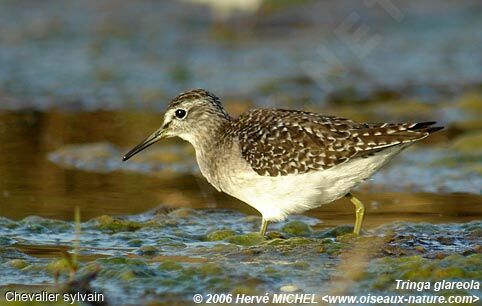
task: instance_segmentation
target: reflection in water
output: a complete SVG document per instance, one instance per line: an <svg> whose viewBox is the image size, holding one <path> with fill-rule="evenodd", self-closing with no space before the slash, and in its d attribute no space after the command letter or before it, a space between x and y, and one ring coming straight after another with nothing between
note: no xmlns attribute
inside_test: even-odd
<svg viewBox="0 0 482 306"><path fill-rule="evenodd" d="M161 119L157 114L118 112L73 113L41 112L19 113L2 112L0 116L0 205L0 215L17 220L32 215L67 220L72 220L75 205L80 206L84 220L103 215L137 214L151 209L161 204L176 207L204 208L209 207L231 208L250 214L258 214L253 209L233 198L217 192L199 175L148 176L136 173L116 171L109 173L94 173L70 169L63 169L47 160L47 153L69 144L107 141L124 148L136 143L145 136L145 131L149 131L158 126ZM463 222L480 218L482 213L480 209L481 196L473 194L447 194L376 192L366 183L358 193L367 205L367 228L397 220L441 222ZM343 199L334 203L306 213L323 221L319 226L330 226L342 224L352 224L354 216L353 206ZM170 144L179 144L175 139Z"/></svg>
<svg viewBox="0 0 482 306"><path fill-rule="evenodd" d="M48 152L64 144L85 142L94 139L98 141L108 139L114 142L123 142L132 143L141 136L134 135L131 126L154 125L155 117L143 116L143 120L138 120L135 113L122 115L109 113L83 114L42 113L35 112L31 113L1 113L0 140L2 144L0 148L0 196L2 196L0 214L12 218L22 218L28 215L39 215L63 219L71 219L75 205L80 205L85 217L92 217L100 211L116 214L137 212L150 207L156 202L156 194L147 190L153 190L157 187L151 178L135 175L125 175L114 173L106 175L61 169L49 162L46 158Z"/></svg>

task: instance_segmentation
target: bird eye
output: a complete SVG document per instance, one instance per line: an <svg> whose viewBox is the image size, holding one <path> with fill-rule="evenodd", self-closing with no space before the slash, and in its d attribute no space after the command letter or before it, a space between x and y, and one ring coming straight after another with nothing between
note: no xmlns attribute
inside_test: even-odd
<svg viewBox="0 0 482 306"><path fill-rule="evenodd" d="M182 109L177 109L175 112L175 116L179 119L183 119L186 115L187 114L186 110Z"/></svg>

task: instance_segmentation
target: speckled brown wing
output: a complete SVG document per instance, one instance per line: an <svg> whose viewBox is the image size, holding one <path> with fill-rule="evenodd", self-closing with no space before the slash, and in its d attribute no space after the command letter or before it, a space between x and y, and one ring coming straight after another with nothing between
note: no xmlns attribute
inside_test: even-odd
<svg viewBox="0 0 482 306"><path fill-rule="evenodd" d="M364 157L386 148L420 139L426 137L430 132L440 128L428 128L434 122L411 124L407 123L401 124L362 124L346 119L306 112L298 111L271 109L254 109L245 113L232 122L231 130L239 140L242 155L257 173L264 176L282 176L290 174L301 174L316 170L328 169L354 158Z"/></svg>

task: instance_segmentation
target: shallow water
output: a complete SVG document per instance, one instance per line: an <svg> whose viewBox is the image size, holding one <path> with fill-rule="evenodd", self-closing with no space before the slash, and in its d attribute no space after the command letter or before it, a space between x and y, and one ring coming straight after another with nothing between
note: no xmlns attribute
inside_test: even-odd
<svg viewBox="0 0 482 306"><path fill-rule="evenodd" d="M396 21L379 8L341 1L270 1L255 15L240 14L229 20L211 19L208 7L192 6L183 1L133 2L119 0L76 4L54 1L0 2L0 209L0 293L13 288L23 291L68 291L76 288L66 280L74 274L82 292L91 289L105 293L111 305L155 302L190 304L192 293L224 293L269 294L289 291L321 294L401 293L393 288L395 278L437 282L442 279L482 280L481 236L482 196L482 97L481 8L479 1L425 1L421 7L416 0L399 3L404 18ZM199 173L191 146L178 140L163 141L124 163L120 161L125 152L161 125L161 111L174 94L193 87L204 87L220 95L228 111L235 116L251 107L297 108L371 122L437 121L446 128L408 149L354 192L366 204L365 234L358 239L349 234L354 220L354 208L345 198L270 226L268 240L252 233L259 229L259 214L244 203L214 190ZM338 26L354 13L359 14L361 24L368 25L370 37L381 35L382 41L369 53ZM74 224L75 207L79 207L81 223ZM480 291L469 290L457 293L479 295ZM78 257L78 267L73 260L74 252Z"/></svg>
<svg viewBox="0 0 482 306"><path fill-rule="evenodd" d="M0 291L26 283L22 290L35 291L38 285L53 285L57 276L62 283L70 272L64 252L72 253L77 238L73 221L75 207L79 206L82 219L77 277L91 273L96 275L90 286L108 297L110 303L137 304L139 297L144 303L155 300L189 303L193 292L237 292L253 294L280 292L284 286L319 295L335 292L341 285L347 293L360 294L367 285L374 292L393 292L392 281L371 276L392 265L387 258L400 258L403 269L391 272L393 278L422 269L435 271L429 279L436 282L443 275L472 279L481 277L470 271L480 263L480 224L481 214L482 196L477 191L479 176L474 172L469 176L458 168L447 175L442 169L454 169L446 165L432 162L439 160L441 152L465 156L449 147L440 151L435 144L411 150L355 192L366 203L365 238L354 239L348 235L354 220L353 207L345 198L308 212L303 216L292 216L285 222L270 225L270 237L267 241L256 235L260 221L258 214L247 205L213 190L198 173L191 146L179 141L166 141L126 163L120 161L124 152L157 126L161 119L158 114L122 112L62 113L56 112L2 112L0 135L5 145L0 148L1 190L0 223L0 265L2 272ZM347 260L360 264L359 273L339 278ZM463 270L456 272L444 270L448 260L456 263ZM425 172L441 175L438 179L427 180ZM459 184L438 185L440 180ZM352 254L354 249L366 255ZM359 279L354 285L350 278ZM52 291L64 290L53 286Z"/></svg>
<svg viewBox="0 0 482 306"><path fill-rule="evenodd" d="M115 215L130 215L144 212L161 204L173 207L212 208L216 207L236 209L246 213L257 214L249 206L214 190L199 173L191 146L181 141L166 141L155 146L126 163L120 161L127 149L157 127L161 119L158 114L118 112L72 113L41 112L21 113L2 112L0 116L2 127L0 134L4 144L0 149L0 166L4 174L0 180L0 189L2 200L0 215L17 220L33 215L56 219L72 220L75 205L80 207L84 221L104 214ZM464 221L481 216L478 205L482 198L477 192L481 185L481 176L476 172L465 173L457 169L446 174L444 165L422 167L438 159L441 152L422 149L407 151L373 179L360 187L360 197L367 203L369 214L366 225L380 225L385 220L429 221L438 222ZM335 204L331 204L307 213L330 225L350 223L352 218L352 208L348 201L340 200ZM441 179L450 186L437 185Z"/></svg>

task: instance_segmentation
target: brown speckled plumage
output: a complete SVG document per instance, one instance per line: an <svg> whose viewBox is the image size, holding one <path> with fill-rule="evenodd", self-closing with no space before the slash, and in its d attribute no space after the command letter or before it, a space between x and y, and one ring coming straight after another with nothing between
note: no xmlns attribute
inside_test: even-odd
<svg viewBox="0 0 482 306"><path fill-rule="evenodd" d="M238 118L232 121L227 130L227 135L236 135L239 139L242 155L259 175L273 176L306 173L311 171L327 169L355 158L362 158L386 148L411 142L424 138L431 132L440 128L428 128L435 122L389 124L385 123L375 124L360 124L347 119L300 111L273 109L253 109L243 114Z"/></svg>

